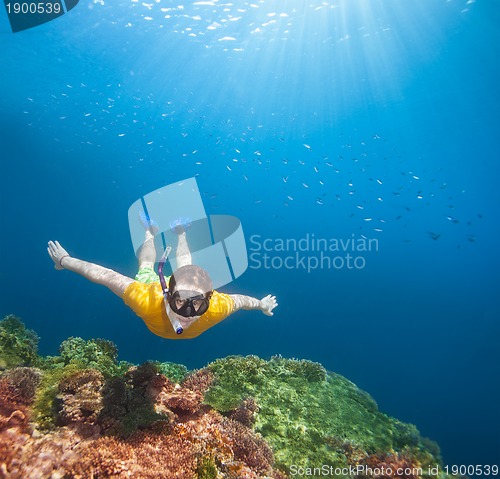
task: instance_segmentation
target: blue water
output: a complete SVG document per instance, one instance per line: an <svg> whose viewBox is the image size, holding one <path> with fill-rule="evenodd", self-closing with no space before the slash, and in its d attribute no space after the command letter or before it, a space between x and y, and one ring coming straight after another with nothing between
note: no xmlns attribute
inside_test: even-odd
<svg viewBox="0 0 500 479"><path fill-rule="evenodd" d="M493 0L394 0L288 1L173 3L161 2L83 1L64 17L24 32L10 34L6 15L0 15L1 61L0 136L2 217L0 291L0 316L15 313L40 334L42 354L56 354L59 343L68 336L105 337L117 343L121 358L136 362L152 359L180 362L193 369L228 354L255 354L268 358L274 354L316 360L372 393L382 411L417 425L423 434L439 442L446 464L498 464L500 460L500 353L500 324L498 224L499 190L499 3ZM171 341L153 336L116 295L71 273L55 271L46 253L46 241L57 239L72 255L134 276L137 267L128 230L127 208L138 198L167 184L196 175L207 213L235 215L241 219L252 260L246 273L223 290L260 297L273 292L280 303L272 319L257 312L239 312L193 341ZM320 268L307 272L300 262L289 269L257 267L257 243L313 237L317 239L377 239L377 250L361 252L364 268ZM275 265L297 252L271 251ZM297 251L301 257L317 257L319 253Z"/></svg>

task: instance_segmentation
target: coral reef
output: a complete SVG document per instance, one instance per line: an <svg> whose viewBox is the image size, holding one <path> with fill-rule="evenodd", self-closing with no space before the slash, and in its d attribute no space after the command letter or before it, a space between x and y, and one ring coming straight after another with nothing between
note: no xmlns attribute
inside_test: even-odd
<svg viewBox="0 0 500 479"><path fill-rule="evenodd" d="M35 347L31 361L25 354L22 364L32 362L39 367L12 367L0 375L0 479L82 479L86 478L113 479L283 479L290 477L292 464L303 469L297 477L313 477L307 469L319 465L338 467L361 466L360 479L424 479L426 470L440 461L437 445L421 437L416 428L382 414L373 399L345 378L325 370L322 365L305 360L287 359L277 356L268 361L254 356L221 358L198 370L190 372L183 366L172 363L148 362L138 366L117 361L117 349L110 341L70 338L61 345L59 357L37 358ZM15 317L6 323L11 334L20 334L20 340L10 338L10 344L26 344L26 337L34 338Z"/></svg>

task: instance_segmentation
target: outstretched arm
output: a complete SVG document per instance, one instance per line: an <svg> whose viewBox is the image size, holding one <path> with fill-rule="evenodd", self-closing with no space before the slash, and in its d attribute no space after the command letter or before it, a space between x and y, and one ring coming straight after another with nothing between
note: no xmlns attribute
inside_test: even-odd
<svg viewBox="0 0 500 479"><path fill-rule="evenodd" d="M127 286L133 282L134 280L110 269L102 267L102 266L84 261L71 257L63 247L56 241L55 242L49 241L47 250L54 263L57 270L66 269L77 273L89 280L95 283L101 284L107 287L118 296L122 297Z"/></svg>
<svg viewBox="0 0 500 479"><path fill-rule="evenodd" d="M261 310L265 315L270 316L274 314L272 311L278 304L275 296L268 295L261 300L247 296L243 295L230 295L235 303L235 307L234 311L237 311L241 309L250 310Z"/></svg>

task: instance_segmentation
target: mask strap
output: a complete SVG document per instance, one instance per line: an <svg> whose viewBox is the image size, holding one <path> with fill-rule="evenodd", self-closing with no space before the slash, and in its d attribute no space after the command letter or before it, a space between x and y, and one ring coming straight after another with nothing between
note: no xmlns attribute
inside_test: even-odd
<svg viewBox="0 0 500 479"><path fill-rule="evenodd" d="M167 246L160 260L158 268L158 274L160 281L161 286L164 299L164 303L167 315L175 332L179 335L183 333L183 329L180 323L176 318L172 319L168 314L168 306L169 290L166 284L165 277L164 278L163 268L171 251L171 246Z"/></svg>

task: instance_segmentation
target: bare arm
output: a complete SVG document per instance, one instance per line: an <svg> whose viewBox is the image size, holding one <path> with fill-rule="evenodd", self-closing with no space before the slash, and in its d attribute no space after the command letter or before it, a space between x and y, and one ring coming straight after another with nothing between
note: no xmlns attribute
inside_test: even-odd
<svg viewBox="0 0 500 479"><path fill-rule="evenodd" d="M250 310L261 310L265 315L271 316L274 314L272 311L278 304L275 296L268 295L261 300L254 298L248 296L235 294L236 295L230 295L235 303L235 307L234 311L237 311L241 309Z"/></svg>
<svg viewBox="0 0 500 479"><path fill-rule="evenodd" d="M127 286L133 282L134 280L110 269L88 262L71 257L63 247L57 242L50 241L48 245L48 252L55 264L55 269L66 269L79 274L92 282L106 286L115 294L122 297Z"/></svg>

